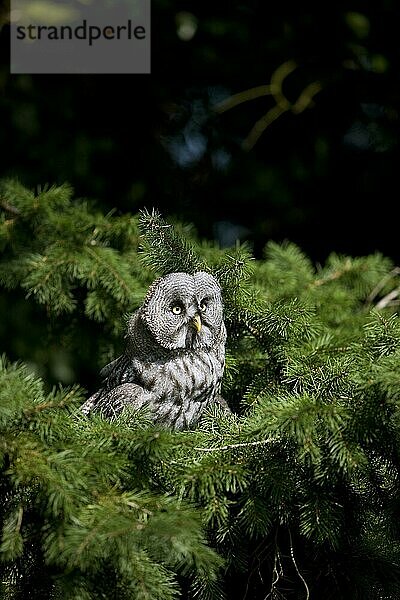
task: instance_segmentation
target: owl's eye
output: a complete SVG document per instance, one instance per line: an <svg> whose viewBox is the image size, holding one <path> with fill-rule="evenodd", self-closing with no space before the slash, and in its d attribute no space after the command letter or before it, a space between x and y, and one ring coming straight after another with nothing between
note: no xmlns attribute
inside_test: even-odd
<svg viewBox="0 0 400 600"><path fill-rule="evenodd" d="M174 314L176 315L180 315L182 312L182 306L178 304L174 304L171 309Z"/></svg>
<svg viewBox="0 0 400 600"><path fill-rule="evenodd" d="M205 311L207 307L207 303L204 301L202 301L199 306L200 310L200 311L204 312Z"/></svg>

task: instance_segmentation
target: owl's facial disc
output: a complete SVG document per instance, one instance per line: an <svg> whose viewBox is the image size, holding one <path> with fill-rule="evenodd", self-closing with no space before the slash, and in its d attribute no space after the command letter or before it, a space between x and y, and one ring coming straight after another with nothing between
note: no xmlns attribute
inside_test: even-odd
<svg viewBox="0 0 400 600"><path fill-rule="evenodd" d="M209 273L198 272L193 275L178 272L170 274L158 280L151 286L142 308L142 313L144 322L156 341L164 348L169 350L190 349L197 347L210 347L219 333L222 321L222 303L220 289L216 280Z"/></svg>

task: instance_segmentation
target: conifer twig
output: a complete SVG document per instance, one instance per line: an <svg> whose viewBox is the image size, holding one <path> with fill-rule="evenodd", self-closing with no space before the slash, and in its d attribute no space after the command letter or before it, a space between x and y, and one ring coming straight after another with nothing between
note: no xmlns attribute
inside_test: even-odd
<svg viewBox="0 0 400 600"><path fill-rule="evenodd" d="M23 413L26 418L28 418L34 415L38 414L43 411L48 410L55 408L63 408L69 405L71 397L73 397L77 390L76 389L72 389L63 397L61 401L53 400L43 402L39 404L36 404L24 410Z"/></svg>
<svg viewBox="0 0 400 600"><path fill-rule="evenodd" d="M109 271L121 285L127 293L129 298L131 294L129 287L125 281L114 267L108 262L102 259L98 252L91 248L87 246L86 250L99 264L106 267Z"/></svg>
<svg viewBox="0 0 400 600"><path fill-rule="evenodd" d="M327 283L335 280L341 277L342 275L351 270L352 266L351 261L347 260L344 265L342 269L338 269L334 271L326 276L319 279L314 280L310 285L310 287L318 287Z"/></svg>

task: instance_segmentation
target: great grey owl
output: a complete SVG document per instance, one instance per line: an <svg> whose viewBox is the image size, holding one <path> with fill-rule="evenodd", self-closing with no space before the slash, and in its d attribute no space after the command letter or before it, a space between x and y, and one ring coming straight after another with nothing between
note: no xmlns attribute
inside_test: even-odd
<svg viewBox="0 0 400 600"><path fill-rule="evenodd" d="M214 403L220 404L225 410L229 411L227 404L219 395L225 360L226 330L223 319L223 307L220 287L216 279L208 273L200 271L192 275L182 272L171 273L156 280L150 287L142 305L129 319L126 336L127 341L124 353L102 369L103 386L80 407L84 413L98 412L111 419L119 415L126 406L130 405L136 408L147 405L155 422L173 429L187 429L195 427L205 409Z"/></svg>

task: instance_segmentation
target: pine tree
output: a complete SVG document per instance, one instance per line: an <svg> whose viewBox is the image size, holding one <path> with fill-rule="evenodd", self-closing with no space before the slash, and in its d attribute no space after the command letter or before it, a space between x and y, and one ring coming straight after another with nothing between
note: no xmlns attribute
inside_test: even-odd
<svg viewBox="0 0 400 600"><path fill-rule="evenodd" d="M263 257L255 259L247 245L224 249L198 238L190 226L170 221L151 210L135 215L102 214L90 203L75 199L69 186L47 187L32 193L16 181L6 181L0 188L0 205L2 209L0 281L4 289L3 307L26 295L28 307L44 320L49 351L39 337L24 351L26 364L3 356L0 373L1 479L1 541L2 598L126 598L139 599L200 598L208 599L321 598L388 599L400 597L400 456L400 324L396 311L399 293L398 269L380 253L365 257L331 256L317 269L294 243L268 243ZM138 307L149 283L159 274L206 269L219 278L223 291L228 340L223 392L233 411L230 416L213 408L195 431L171 432L152 426L145 411L124 413L116 423L81 416L79 406L88 393L79 383L54 385L44 368L54 339L72 351L76 361L98 369L118 351L126 314Z"/></svg>

